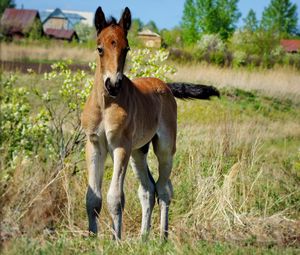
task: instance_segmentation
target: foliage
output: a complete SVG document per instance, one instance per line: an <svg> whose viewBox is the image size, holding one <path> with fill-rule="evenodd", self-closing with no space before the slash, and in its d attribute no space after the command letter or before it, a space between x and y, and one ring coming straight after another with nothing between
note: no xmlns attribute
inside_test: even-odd
<svg viewBox="0 0 300 255"><path fill-rule="evenodd" d="M162 64L167 60L169 53L164 50L151 51L150 49L140 49L129 52L130 63L131 63L128 74L127 74L129 78L146 77L155 77L164 80L168 80L167 75L175 72L175 68L167 64Z"/></svg>
<svg viewBox="0 0 300 255"><path fill-rule="evenodd" d="M143 22L139 19L133 19L132 22L131 27L128 34L128 38L129 44L133 47L142 47L143 44L142 43L139 39L138 36L138 32L140 32L142 30L143 26Z"/></svg>
<svg viewBox="0 0 300 255"><path fill-rule="evenodd" d="M157 33L159 33L159 30L156 24L153 20L149 21L144 27L144 28L149 29L154 32Z"/></svg>
<svg viewBox="0 0 300 255"><path fill-rule="evenodd" d="M74 29L78 35L80 41L83 42L88 42L89 40L93 40L93 42L96 36L96 32L95 29L87 24L80 22L81 23L77 23L74 27Z"/></svg>
<svg viewBox="0 0 300 255"><path fill-rule="evenodd" d="M297 5L292 3L290 0L271 0L269 6L265 8L262 17L261 25L263 29L267 30L271 30L277 33L282 37L296 33L297 27L297 20L298 22L297 13Z"/></svg>
<svg viewBox="0 0 300 255"><path fill-rule="evenodd" d="M3 95L1 95L1 108L3 115L1 119L1 125L2 129L1 136L1 152L8 148L7 155L7 163L14 159L18 156L22 157L23 155L30 156L37 154L38 150L45 150L48 159L58 160L63 166L65 158L69 156L77 148L79 143L83 138L80 125L80 112L90 90L92 79L87 77L87 74L83 71L71 72L67 63L59 62L52 65L52 71L44 75L45 81L49 83L60 81L61 85L60 90L54 92L35 89L36 100L38 100L39 108L35 109L28 98L33 96L23 87L15 88L16 76L11 76L2 82L3 90Z"/></svg>
<svg viewBox="0 0 300 255"><path fill-rule="evenodd" d="M42 38L43 32L43 26L40 20L36 19L33 24L28 31L24 32L26 33L28 38L31 40L38 40Z"/></svg>
<svg viewBox="0 0 300 255"><path fill-rule="evenodd" d="M250 10L247 15L246 18L243 19L244 24L243 29L251 32L255 32L258 28L258 21L256 17L256 13L252 10L254 9L250 9Z"/></svg>
<svg viewBox="0 0 300 255"><path fill-rule="evenodd" d="M225 60L226 46L224 42L222 40L220 35L216 34L206 34L201 37L197 44L197 48L198 50L197 55L199 59L203 59L210 63L218 64L219 65L223 65Z"/></svg>
<svg viewBox="0 0 300 255"><path fill-rule="evenodd" d="M239 65L243 63L244 65L250 64L257 66L261 65L267 67L273 66L277 62L279 62L281 57L283 53L280 55L277 54L273 55L278 49L279 45L279 40L278 36L270 31L264 31L260 29L252 33L250 30L243 30L235 32L233 36L230 41L230 46L235 55L239 54L240 57L242 53L246 57L242 61L238 60L235 64Z"/></svg>
<svg viewBox="0 0 300 255"><path fill-rule="evenodd" d="M35 154L42 148L46 151L48 157L59 161L63 165L65 159L78 149L78 146L84 137L80 125L80 113L89 94L93 81L84 70L79 70L75 72L70 70L69 66L72 62L69 61L65 62L57 62L51 66L52 71L44 74L44 80L51 88L51 83L60 83L59 88L54 91L48 90L44 91L40 89L35 89L35 96L37 97L39 108L35 109L31 103L29 97L31 96L29 90L22 87L16 88L15 84L17 80L17 76L11 76L1 82L1 86L3 90L1 94L1 109L2 113L1 124L2 129L0 138L1 146L0 150L7 152L7 162L13 160L19 155L24 155L31 156ZM175 72L174 68L166 64L162 64L168 57L168 52L161 50L153 52L147 49L130 52L132 64L129 70L128 76L132 78L136 77L149 76L155 77L167 80L167 74ZM91 63L90 66L95 71L95 63ZM4 150L8 147L8 151Z"/></svg>
<svg viewBox="0 0 300 255"><path fill-rule="evenodd" d="M0 0L0 19L1 17L4 12L6 8L15 8L16 5L14 0Z"/></svg>
<svg viewBox="0 0 300 255"><path fill-rule="evenodd" d="M182 29L181 29L178 27L177 27L170 30L165 29L161 30L161 36L163 40L163 46L166 47L182 47Z"/></svg>
<svg viewBox="0 0 300 255"><path fill-rule="evenodd" d="M184 9L183 14L181 26L182 28L182 32L183 40L186 45L194 44L198 39L199 38L198 27L198 22L196 10L195 1L193 0L186 0L184 5Z"/></svg>
<svg viewBox="0 0 300 255"><path fill-rule="evenodd" d="M41 107L37 113L32 114L32 107L30 104L28 97L29 93L30 93L28 89L24 87L16 88L15 83L18 77L11 75L5 79L1 80L1 87L2 89L0 98L1 102L1 122L0 151L5 155L7 161L14 161L19 155L26 156L35 155L41 147L48 145L50 133L48 127L49 116L45 108Z"/></svg>
<svg viewBox="0 0 300 255"><path fill-rule="evenodd" d="M182 20L183 36L185 44L191 44L196 42L199 37L198 33L209 34L220 34L223 39L227 39L233 32L235 28L235 24L238 20L241 15L237 7L238 0L186 0L185 5L184 12Z"/></svg>

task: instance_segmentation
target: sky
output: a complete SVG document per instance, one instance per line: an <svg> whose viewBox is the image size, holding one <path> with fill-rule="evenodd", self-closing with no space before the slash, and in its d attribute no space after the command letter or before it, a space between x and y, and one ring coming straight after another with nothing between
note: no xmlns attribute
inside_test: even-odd
<svg viewBox="0 0 300 255"><path fill-rule="evenodd" d="M50 9L60 8L60 9L81 11L94 12L100 5L107 17L112 15L119 19L122 10L127 6L130 8L133 18L139 18L144 24L152 20L155 22L159 29L165 28L170 29L180 25L185 0L110 0L53 0L49 1L41 0L14 0L18 8L33 9L43 10ZM239 0L238 6L242 16L237 24L240 27L243 23L242 19L243 19L251 8L255 11L258 19L260 19L264 8L269 5L270 0ZM298 17L299 19L298 24L300 24L300 0L291 0L292 3L296 3L298 7Z"/></svg>

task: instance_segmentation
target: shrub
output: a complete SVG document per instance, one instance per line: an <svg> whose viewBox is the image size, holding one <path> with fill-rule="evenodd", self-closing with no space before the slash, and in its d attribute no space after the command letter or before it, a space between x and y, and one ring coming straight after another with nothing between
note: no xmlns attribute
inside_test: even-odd
<svg viewBox="0 0 300 255"><path fill-rule="evenodd" d="M209 63L213 63L219 65L224 65L226 58L226 45L222 40L220 35L216 34L207 34L202 36L200 40L197 44L197 57L200 61L204 60Z"/></svg>

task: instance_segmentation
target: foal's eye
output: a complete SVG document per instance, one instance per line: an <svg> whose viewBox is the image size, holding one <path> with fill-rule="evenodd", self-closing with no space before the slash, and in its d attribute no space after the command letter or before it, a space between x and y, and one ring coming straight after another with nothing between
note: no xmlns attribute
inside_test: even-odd
<svg viewBox="0 0 300 255"><path fill-rule="evenodd" d="M102 56L104 52L103 48L101 47L97 47L98 52L100 56Z"/></svg>

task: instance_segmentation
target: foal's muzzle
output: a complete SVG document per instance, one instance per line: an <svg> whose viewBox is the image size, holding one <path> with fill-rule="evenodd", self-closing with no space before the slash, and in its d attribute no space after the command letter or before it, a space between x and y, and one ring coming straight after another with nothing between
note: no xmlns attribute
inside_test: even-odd
<svg viewBox="0 0 300 255"><path fill-rule="evenodd" d="M123 78L118 78L115 83L112 83L111 79L109 78L108 77L105 81L105 87L109 95L110 96L114 98L118 95L121 89L122 85Z"/></svg>

